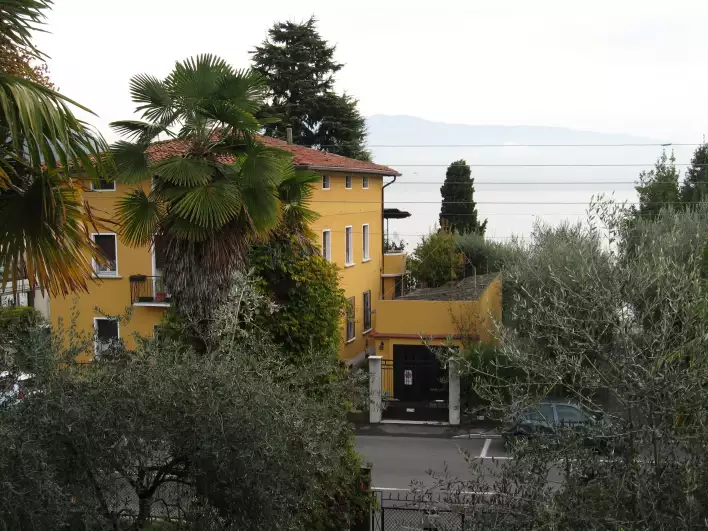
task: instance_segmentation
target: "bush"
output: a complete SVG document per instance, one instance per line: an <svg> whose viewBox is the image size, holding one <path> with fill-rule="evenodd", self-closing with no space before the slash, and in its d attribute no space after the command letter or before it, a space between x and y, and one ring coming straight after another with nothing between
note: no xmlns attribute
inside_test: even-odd
<svg viewBox="0 0 708 531"><path fill-rule="evenodd" d="M443 230L439 230L424 237L416 247L409 259L409 267L412 277L413 284L417 286L438 287L448 282L464 277L464 256L457 245L456 238L453 234Z"/></svg>
<svg viewBox="0 0 708 531"><path fill-rule="evenodd" d="M257 325L256 317L267 303L247 277L237 276L225 305L214 311L205 352L198 353L186 342L165 338L139 338L136 351L121 351L83 366L73 362L73 351L62 351L63 342L44 339L33 344L33 352L49 369L37 375L38 391L0 416L0 529L148 529L150 515L175 524L168 529L233 530L288 529L347 529L368 503L360 491L361 474L346 416L345 380L338 375L337 365L325 356L316 356L295 366L283 362L283 353ZM313 385L317 385L318 397L313 396Z"/></svg>
<svg viewBox="0 0 708 531"><path fill-rule="evenodd" d="M506 263L511 259L516 251L514 246L485 239L485 236L475 233L464 234L456 235L456 242L459 249L464 255L465 259L464 270L464 276L467 277L475 274L483 274L501 271Z"/></svg>
<svg viewBox="0 0 708 531"><path fill-rule="evenodd" d="M298 361L311 356L315 351L319 354L327 353L330 359L337 360L341 341L341 324L346 302L343 291L338 287L338 273L335 265L319 255L309 242L302 242L295 236L280 236L266 244L255 246L251 249L250 262L254 275L259 278L258 284L263 294L276 305L258 317L259 325L270 334L275 342L283 346L283 351L291 361Z"/></svg>

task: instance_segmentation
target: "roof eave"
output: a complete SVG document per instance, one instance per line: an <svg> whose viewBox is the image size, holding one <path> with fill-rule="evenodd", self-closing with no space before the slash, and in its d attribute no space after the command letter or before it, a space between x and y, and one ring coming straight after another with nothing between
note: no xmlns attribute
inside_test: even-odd
<svg viewBox="0 0 708 531"><path fill-rule="evenodd" d="M372 169L350 168L323 166L304 164L301 164L294 166L298 169L316 171L354 173L362 173L386 176L401 176L402 174L390 168L385 169Z"/></svg>

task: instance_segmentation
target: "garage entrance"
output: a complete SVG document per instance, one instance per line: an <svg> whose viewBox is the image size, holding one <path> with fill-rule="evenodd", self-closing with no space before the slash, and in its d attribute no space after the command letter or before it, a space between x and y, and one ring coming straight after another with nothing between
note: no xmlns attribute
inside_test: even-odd
<svg viewBox="0 0 708 531"><path fill-rule="evenodd" d="M448 375L439 362L433 347L422 345L393 345L393 364L392 368L393 384L393 396L388 399L383 414L384 419L413 420L448 421Z"/></svg>

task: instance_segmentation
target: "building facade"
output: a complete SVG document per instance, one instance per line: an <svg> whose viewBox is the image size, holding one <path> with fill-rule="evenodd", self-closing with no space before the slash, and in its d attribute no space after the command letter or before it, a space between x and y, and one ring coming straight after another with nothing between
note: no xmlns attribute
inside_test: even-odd
<svg viewBox="0 0 708 531"><path fill-rule="evenodd" d="M322 152L270 138L260 138L264 144L291 152L296 169L310 170L321 178L314 184L310 207L320 215L311 225L325 257L338 266L341 285L351 309L349 316L342 323L341 359L351 363L361 362L374 348L372 339L377 309L382 296L382 277L384 266L383 243L383 189L385 177L396 177L401 175L391 168ZM90 235L108 258L106 264L95 264L95 274L87 293L51 299L51 324L67 329L73 313L79 332L95 337L93 352L87 352L83 358L86 362L113 340L122 339L129 348L135 345L134 334L150 336L171 304L162 280L160 243L157 239L153 247L134 248L123 244L117 232L101 232ZM86 202L102 216L114 220L117 201L136 186L104 182L95 186L87 183ZM163 142L152 147L150 155L156 162L161 156L173 155L178 143ZM128 314L130 319L116 320L110 317ZM150 183L145 181L141 186L148 190Z"/></svg>

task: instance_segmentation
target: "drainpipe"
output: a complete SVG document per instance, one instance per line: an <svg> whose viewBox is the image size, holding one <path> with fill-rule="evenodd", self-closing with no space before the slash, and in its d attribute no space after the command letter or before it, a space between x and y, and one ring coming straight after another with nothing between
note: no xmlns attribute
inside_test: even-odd
<svg viewBox="0 0 708 531"><path fill-rule="evenodd" d="M384 231L384 189L388 186L395 183L398 177L394 175L393 180L387 183L382 186L382 196L381 200L382 208L382 259L381 266L383 269L383 264L384 244L385 238L388 234L383 235Z"/></svg>
<svg viewBox="0 0 708 531"><path fill-rule="evenodd" d="M388 186L396 182L397 177L394 174L393 180L387 183L382 186L381 204L382 208L381 218L382 224L382 233L381 248L382 252L381 257L379 283L380 281L380 297L383 297L383 279L382 275L384 270L384 252L385 254L384 244L388 231L384 232L384 189Z"/></svg>

